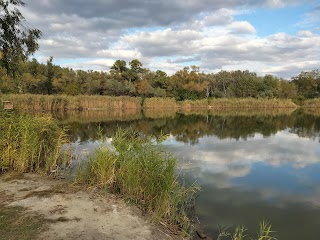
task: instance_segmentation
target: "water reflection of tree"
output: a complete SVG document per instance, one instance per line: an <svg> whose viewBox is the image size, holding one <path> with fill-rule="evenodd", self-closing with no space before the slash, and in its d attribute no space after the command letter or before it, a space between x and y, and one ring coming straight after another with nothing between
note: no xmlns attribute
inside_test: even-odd
<svg viewBox="0 0 320 240"><path fill-rule="evenodd" d="M303 111L297 111L295 115L295 122L294 126L290 129L290 132L296 134L300 137L304 137L309 138L315 140L316 138L320 138L320 115L316 115L308 113L304 113Z"/></svg>
<svg viewBox="0 0 320 240"><path fill-rule="evenodd" d="M68 132L70 136L71 141L79 141L83 142L96 140L100 137L97 130L99 125L102 129L102 135L106 137L111 137L115 132L118 127L125 128L130 126L148 135L160 136L162 134L171 134L178 141L190 144L196 144L203 136L215 136L221 139L229 138L238 140L242 139L245 140L253 136L257 133L261 134L265 137L271 136L279 131L290 128L290 132L302 137L315 138L319 136L320 128L320 122L318 117L297 112L291 115L260 115L256 116L252 115L248 116L228 115L210 115L206 116L196 115L191 115L187 116L182 114L177 114L175 118L166 118L156 119L144 118L126 121L123 118L122 121L115 120L102 122L86 123L73 122L68 124L69 128Z"/></svg>

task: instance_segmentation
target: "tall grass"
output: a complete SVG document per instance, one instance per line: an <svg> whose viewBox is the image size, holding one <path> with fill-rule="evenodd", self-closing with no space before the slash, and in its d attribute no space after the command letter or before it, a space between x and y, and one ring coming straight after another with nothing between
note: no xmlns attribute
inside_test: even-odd
<svg viewBox="0 0 320 240"><path fill-rule="evenodd" d="M67 142L64 130L60 128L54 120L48 117L32 117L28 115L18 115L14 113L10 113L0 112L1 117L0 124L0 153L0 169L11 169L20 172L25 172L36 171L36 172L53 170L61 163L63 159L60 151L63 145Z"/></svg>
<svg viewBox="0 0 320 240"><path fill-rule="evenodd" d="M270 229L272 228L271 224L265 221L261 221L260 224L259 228L259 232L256 237L250 237L247 233L247 229L243 226L237 226L233 233L230 232L226 229L222 229L219 234L217 238L217 240L254 240L252 239L259 240L275 240L277 239L273 236L275 232Z"/></svg>
<svg viewBox="0 0 320 240"><path fill-rule="evenodd" d="M233 108L234 109L244 109L265 108L295 108L298 106L289 99L268 99L260 98L262 99L244 98L239 98L233 99L221 98L219 99L206 99L193 101L187 100L180 103L181 108L184 109L200 108L219 109Z"/></svg>
<svg viewBox="0 0 320 240"><path fill-rule="evenodd" d="M208 109L210 104L210 100L208 99L202 99L200 100L186 100L179 103L179 106L184 110L198 108L203 108Z"/></svg>
<svg viewBox="0 0 320 240"><path fill-rule="evenodd" d="M302 105L303 108L320 108L320 98L315 98L317 99L309 99L304 101Z"/></svg>
<svg viewBox="0 0 320 240"><path fill-rule="evenodd" d="M143 109L144 116L148 118L154 119L165 118L175 118L176 114L178 110L179 109L171 108L157 108L159 109L153 108L147 108Z"/></svg>
<svg viewBox="0 0 320 240"><path fill-rule="evenodd" d="M155 97L153 98L146 98L143 103L143 108L146 109L156 109L163 108L167 109L172 108L174 109L178 108L178 105L175 99L173 98L159 98Z"/></svg>
<svg viewBox="0 0 320 240"><path fill-rule="evenodd" d="M266 99L262 98L258 99L250 98L243 98L229 99L223 98L219 99L215 99L187 100L178 103L174 98L147 98L143 101L143 107L142 105L142 98L138 97L120 96L119 97L91 95L92 96L82 95L77 96L57 95L45 95L23 94L11 94L9 95L3 95L1 100L8 100L13 102L15 108L20 110L35 111L53 111L76 110L108 109L141 109L142 106L144 109L175 109L180 108L185 109L204 108L211 109L234 108L244 109L261 108L295 108L298 106L289 99ZM304 104L315 103L316 101L309 100Z"/></svg>
<svg viewBox="0 0 320 240"><path fill-rule="evenodd" d="M78 181L86 183L90 185L97 185L114 193L118 193L122 195L127 199L137 204L147 212L152 213L153 219L157 221L163 222L171 226L179 226L183 234L187 235L191 227L189 219L187 215L187 210L194 193L199 189L195 185L187 188L179 184L175 171L176 167L176 159L161 148L156 142L141 134L131 129L123 130L119 129L113 139L112 144L113 150L105 146L100 147L93 152L89 159L87 165L81 167L77 176Z"/></svg>
<svg viewBox="0 0 320 240"><path fill-rule="evenodd" d="M52 112L52 116L56 119L58 119L60 124L61 123L66 124L75 122L80 123L106 122L107 121L130 121L140 119L142 118L141 110L139 109L133 108L135 109L118 109L110 110L112 109L103 110L99 110L91 111L93 110L78 111Z"/></svg>
<svg viewBox="0 0 320 240"><path fill-rule="evenodd" d="M291 99L264 99L242 98L244 99L238 98L240 99L211 99L209 103L212 108L244 108L248 109L261 108L295 108L298 106L297 105L293 103Z"/></svg>
<svg viewBox="0 0 320 240"><path fill-rule="evenodd" d="M138 97L132 97L124 96L118 97L102 96L94 95L90 96L84 95L75 96L59 95L45 95L23 94L12 94L8 95L2 95L3 100L9 100L13 102L15 109L33 111L52 111L77 110L100 109L126 109L135 108L140 109L141 105L142 99Z"/></svg>

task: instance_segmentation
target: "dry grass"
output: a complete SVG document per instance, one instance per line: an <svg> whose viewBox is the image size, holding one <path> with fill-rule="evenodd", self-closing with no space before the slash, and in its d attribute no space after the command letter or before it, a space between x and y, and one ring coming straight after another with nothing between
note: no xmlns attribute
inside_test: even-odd
<svg viewBox="0 0 320 240"><path fill-rule="evenodd" d="M3 100L8 100L13 102L15 109L31 111L62 111L67 110L110 109L129 109L133 108L140 109L141 105L142 99L138 97L130 97L126 96L118 97L102 96L94 95L90 96L84 95L75 96L59 95L45 95L23 94L12 94L8 95L2 95Z"/></svg>
<svg viewBox="0 0 320 240"><path fill-rule="evenodd" d="M154 119L165 118L173 118L175 117L178 110L179 109L172 108L166 109L168 108L163 109L147 108L143 110L144 116L148 118Z"/></svg>
<svg viewBox="0 0 320 240"><path fill-rule="evenodd" d="M156 109L163 108L168 109L172 108L174 109L178 108L178 105L175 99L173 98L148 98L144 100L143 107L145 109Z"/></svg>
<svg viewBox="0 0 320 240"><path fill-rule="evenodd" d="M184 110L198 108L208 109L210 104L210 101L207 99L204 99L200 100L186 100L179 103L180 107Z"/></svg>
<svg viewBox="0 0 320 240"><path fill-rule="evenodd" d="M244 109L267 108L295 108L298 106L291 101L293 100L283 99L260 99L246 98L240 99L242 98L232 99L222 98L220 99L207 99L192 101L189 100L181 102L180 105L182 109L206 108L209 109Z"/></svg>
<svg viewBox="0 0 320 240"><path fill-rule="evenodd" d="M302 105L303 108L318 108L319 110L320 106L320 98L315 98L317 99L313 99L305 100Z"/></svg>
<svg viewBox="0 0 320 240"><path fill-rule="evenodd" d="M209 103L212 109L213 108L244 108L248 109L261 108L297 108L297 105L292 102L292 100L288 99L258 99L248 98L244 98L242 99L211 99Z"/></svg>
<svg viewBox="0 0 320 240"><path fill-rule="evenodd" d="M13 102L15 108L20 110L35 111L54 111L77 110L86 110L107 109L111 110L120 109L141 109L142 99L139 97L122 96L118 97L93 95L89 96L85 95L74 96L58 95L44 95L22 94L13 94L9 95L3 95L2 100L8 100ZM226 99L228 98L215 99L187 100L182 102L178 102L173 98L146 98L143 103L143 109L176 109L180 108L184 109L203 108L211 109L232 108L237 108L241 109L248 108L295 108L298 106L290 100L286 99L258 99L248 98ZM307 100L305 103L306 106L320 106L320 100Z"/></svg>
<svg viewBox="0 0 320 240"><path fill-rule="evenodd" d="M111 121L129 121L134 120L141 119L142 117L141 109L133 108L135 109L119 109L111 110L79 111L74 111L58 112L52 113L54 118L57 118L63 124L75 122L84 123L100 122Z"/></svg>

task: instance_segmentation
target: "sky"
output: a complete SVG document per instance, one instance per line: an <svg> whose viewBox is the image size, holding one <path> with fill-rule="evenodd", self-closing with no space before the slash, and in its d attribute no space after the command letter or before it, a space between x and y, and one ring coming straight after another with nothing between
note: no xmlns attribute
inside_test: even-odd
<svg viewBox="0 0 320 240"><path fill-rule="evenodd" d="M144 66L152 70L159 69L165 71L170 75L186 66L196 65L205 73L218 72L222 70L247 70L255 72L261 76L269 74L288 79L304 71L320 68L320 0L186 0L44 0L25 0L26 5L21 10L30 28L39 28L44 34L39 42L40 48L34 57L43 63L52 55L55 64L76 69L109 71L115 60L120 59L128 62L134 59L140 60Z"/></svg>

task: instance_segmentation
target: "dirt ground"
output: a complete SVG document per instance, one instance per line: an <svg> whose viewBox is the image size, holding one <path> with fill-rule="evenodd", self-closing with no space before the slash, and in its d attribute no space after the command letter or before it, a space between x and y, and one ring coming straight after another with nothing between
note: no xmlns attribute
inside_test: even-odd
<svg viewBox="0 0 320 240"><path fill-rule="evenodd" d="M95 189L89 190L85 190L72 186L64 180L56 180L34 174L26 174L21 177L9 179L6 175L0 175L0 208L6 208L19 207L29 218L24 217L24 219L40 218L44 219L45 225L36 235L36 239L57 240L78 240L137 239L141 240L146 239L178 239L163 228L155 225L151 223L148 216L143 216L140 210L133 206L130 206L117 196L111 195L100 195ZM0 216L0 224L3 219Z"/></svg>

